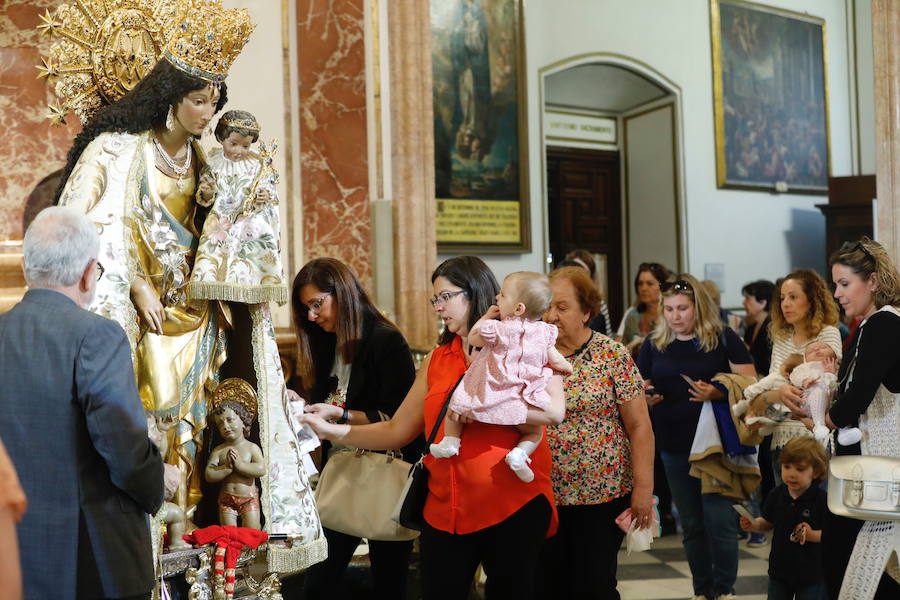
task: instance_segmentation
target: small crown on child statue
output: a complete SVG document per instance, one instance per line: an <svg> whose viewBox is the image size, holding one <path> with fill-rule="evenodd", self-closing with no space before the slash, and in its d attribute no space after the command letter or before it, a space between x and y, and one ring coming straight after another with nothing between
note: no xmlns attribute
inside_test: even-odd
<svg viewBox="0 0 900 600"><path fill-rule="evenodd" d="M256 419L258 403L257 395L252 385L240 378L234 378L224 379L217 387L213 393L210 400L211 406L214 408L220 403L224 401L231 401L239 403L247 410L250 415L252 420Z"/></svg>
<svg viewBox="0 0 900 600"><path fill-rule="evenodd" d="M175 34L162 55L178 69L191 75L216 84L221 83L225 78L229 69L243 48L255 26L251 21L248 12L244 9L224 9L220 0L181 0Z"/></svg>
<svg viewBox="0 0 900 600"><path fill-rule="evenodd" d="M223 120L222 123L224 126L247 130L259 134L260 128L255 119L244 118L242 119L233 119Z"/></svg>

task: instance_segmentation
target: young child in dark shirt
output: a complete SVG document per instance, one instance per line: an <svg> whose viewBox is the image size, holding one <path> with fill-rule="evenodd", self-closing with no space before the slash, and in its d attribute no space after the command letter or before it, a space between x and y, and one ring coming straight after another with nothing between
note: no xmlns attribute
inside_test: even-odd
<svg viewBox="0 0 900 600"><path fill-rule="evenodd" d="M826 457L822 446L812 436L791 439L783 448L779 458L783 483L769 493L762 510L762 516L751 520L745 517L740 518L740 527L746 531L763 532L774 530L769 559L769 577L768 600L826 600L826 591L821 563L821 531L826 510L826 493L818 486L826 473Z"/></svg>

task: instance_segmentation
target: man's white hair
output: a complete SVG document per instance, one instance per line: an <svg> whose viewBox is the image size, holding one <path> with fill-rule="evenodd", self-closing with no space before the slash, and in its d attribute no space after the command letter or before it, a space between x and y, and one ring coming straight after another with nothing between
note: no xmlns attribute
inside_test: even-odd
<svg viewBox="0 0 900 600"><path fill-rule="evenodd" d="M76 284L82 276L86 267L98 256L100 241L96 226L83 213L68 207L53 206L44 209L36 216L25 233L23 244L25 271L25 279L29 285L48 287L66 287Z"/></svg>

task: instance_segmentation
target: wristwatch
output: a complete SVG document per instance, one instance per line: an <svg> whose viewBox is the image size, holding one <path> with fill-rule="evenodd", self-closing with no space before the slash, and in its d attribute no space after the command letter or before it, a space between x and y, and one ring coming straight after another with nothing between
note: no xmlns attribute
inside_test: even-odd
<svg viewBox="0 0 900 600"><path fill-rule="evenodd" d="M350 414L350 412L348 408L344 407L343 412L341 416L337 421L338 424L346 424L349 418Z"/></svg>

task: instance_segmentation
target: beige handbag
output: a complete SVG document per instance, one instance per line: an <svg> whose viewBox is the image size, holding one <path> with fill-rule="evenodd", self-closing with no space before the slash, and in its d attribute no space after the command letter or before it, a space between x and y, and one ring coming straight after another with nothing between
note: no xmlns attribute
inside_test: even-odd
<svg viewBox="0 0 900 600"><path fill-rule="evenodd" d="M358 537L382 541L399 541L415 539L420 533L400 525L390 517L406 484L411 465L392 452L385 454L369 451L348 449L331 454L320 476L315 496L322 525L333 530Z"/></svg>
<svg viewBox="0 0 900 600"><path fill-rule="evenodd" d="M900 458L865 455L832 456L829 465L829 474L827 496L828 508L833 514L856 519L876 521L900 521Z"/></svg>

